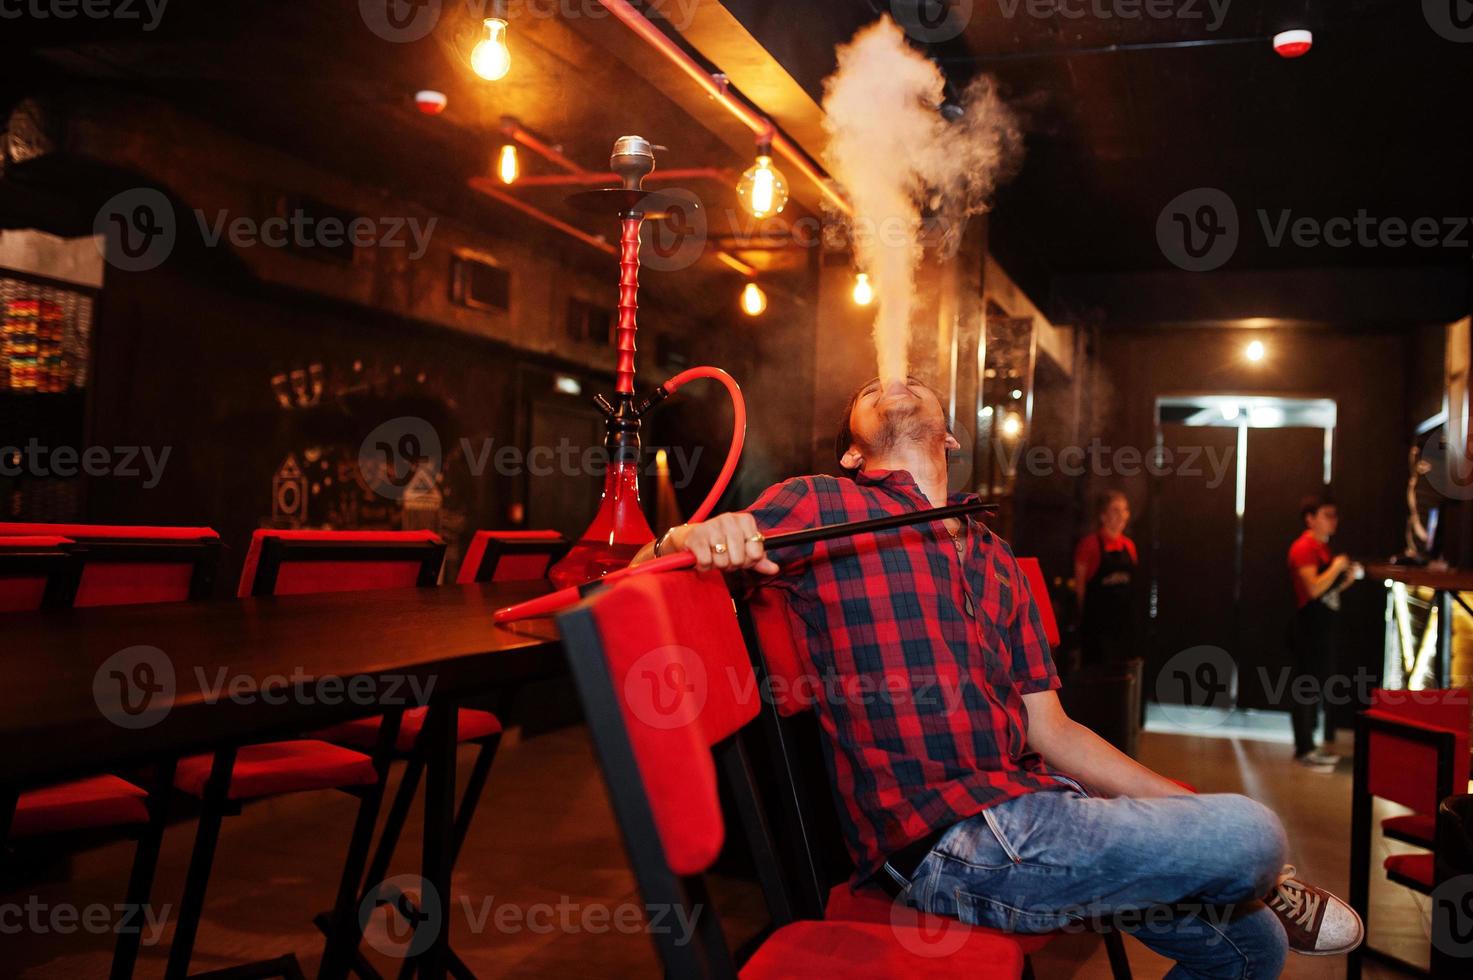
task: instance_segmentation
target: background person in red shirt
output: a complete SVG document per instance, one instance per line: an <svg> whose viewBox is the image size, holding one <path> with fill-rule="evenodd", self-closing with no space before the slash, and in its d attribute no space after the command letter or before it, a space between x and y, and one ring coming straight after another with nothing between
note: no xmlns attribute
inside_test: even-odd
<svg viewBox="0 0 1473 980"><path fill-rule="evenodd" d="M1060 682L1033 597L1008 544L975 519L926 523L783 549L775 561L764 553L764 534L922 510L976 496L947 494L947 450L956 448L937 394L914 378L883 385L877 378L856 391L841 420L835 453L846 476L798 476L766 490L749 510L671 529L635 559L689 549L702 569L747 570L748 585L781 590L794 618L794 634L819 682L815 706L844 838L861 881L868 879L911 905L973 924L1026 933L1048 932L1095 918L1117 925L1178 964L1171 978L1278 977L1287 949L1326 955L1354 949L1364 932L1356 913L1334 895L1299 880L1283 861L1286 843L1282 824L1269 809L1240 794L1193 794L1134 760L1067 716L1056 693ZM1141 909L1165 911L1142 922Z"/></svg>
<svg viewBox="0 0 1473 980"><path fill-rule="evenodd" d="M1289 548L1287 561L1298 607L1289 630L1293 677L1286 689L1293 700L1290 706L1297 762L1313 771L1331 773L1341 758L1332 751L1335 732L1334 721L1327 705L1324 711L1324 746L1316 746L1314 734L1323 699L1324 685L1336 666L1335 639L1341 592L1365 573L1362 567L1343 554L1333 555L1328 542L1338 528L1338 508L1327 495L1305 496L1300 510L1306 528Z"/></svg>
<svg viewBox="0 0 1473 980"><path fill-rule="evenodd" d="M1123 492L1117 490L1105 493L1096 505L1096 532L1081 539L1075 550L1075 587L1081 610L1081 635L1084 665L1092 665L1121 662L1136 657L1134 620L1135 580L1138 558L1135 543L1124 533L1131 517L1128 499Z"/></svg>

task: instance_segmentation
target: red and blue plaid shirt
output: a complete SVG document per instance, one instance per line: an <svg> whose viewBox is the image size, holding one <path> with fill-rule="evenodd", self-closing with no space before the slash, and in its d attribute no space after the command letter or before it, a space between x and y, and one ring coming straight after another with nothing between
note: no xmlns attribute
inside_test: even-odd
<svg viewBox="0 0 1473 980"><path fill-rule="evenodd" d="M856 865L856 881L871 876L896 850L996 804L1031 791L1062 788L1026 744L1027 716L1021 696L1060 687L1037 607L1008 545L979 522L969 521L964 564L945 526L937 521L775 552L783 571L763 585L780 589L804 628L798 637L822 687L816 705L846 843ZM749 510L762 532L770 533L911 512L932 506L907 471L865 471L854 480L817 476L794 478L766 490ZM952 495L950 504L977 499L972 495Z"/></svg>

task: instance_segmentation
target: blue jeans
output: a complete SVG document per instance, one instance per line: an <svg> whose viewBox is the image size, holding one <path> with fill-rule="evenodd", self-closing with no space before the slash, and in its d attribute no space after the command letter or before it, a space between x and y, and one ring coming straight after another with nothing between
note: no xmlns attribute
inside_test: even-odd
<svg viewBox="0 0 1473 980"><path fill-rule="evenodd" d="M997 805L951 827L917 867L906 896L911 905L974 925L1022 933L1093 929L1104 925L1131 933L1149 947L1177 962L1167 980L1194 978L1271 978L1279 976L1288 946L1284 927L1260 900L1275 884L1284 860L1286 839L1277 817L1263 805L1240 795L1210 794L1148 799L1100 798L1069 790L1034 792Z"/></svg>

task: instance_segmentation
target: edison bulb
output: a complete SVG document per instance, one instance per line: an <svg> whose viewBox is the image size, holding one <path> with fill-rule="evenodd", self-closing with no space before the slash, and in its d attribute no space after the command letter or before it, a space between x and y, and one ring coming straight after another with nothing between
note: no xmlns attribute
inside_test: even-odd
<svg viewBox="0 0 1473 980"><path fill-rule="evenodd" d="M1002 434L1006 437L1013 438L1019 435L1022 429L1022 419L1015 413L1009 413L1004 418L1001 425Z"/></svg>
<svg viewBox="0 0 1473 980"><path fill-rule="evenodd" d="M743 173L737 188L739 197L744 207L755 217L762 218L781 213L790 197L785 176L772 164L772 156L759 153L756 163Z"/></svg>
<svg viewBox="0 0 1473 980"><path fill-rule="evenodd" d="M854 302L860 306L868 306L874 301L874 290L867 273L857 273L852 295Z"/></svg>
<svg viewBox="0 0 1473 980"><path fill-rule="evenodd" d="M505 144L500 148L497 166L497 175L503 183L509 185L515 182L519 174L519 164L516 146L512 144Z"/></svg>
<svg viewBox="0 0 1473 980"><path fill-rule="evenodd" d="M765 292L754 282L748 282L743 289L741 296L741 307L748 316L756 317L761 315L767 307L767 298Z"/></svg>
<svg viewBox="0 0 1473 980"><path fill-rule="evenodd" d="M1265 346L1263 342L1258 340L1253 340L1245 347L1245 357L1252 362L1260 362L1264 360L1266 352Z"/></svg>
<svg viewBox="0 0 1473 980"><path fill-rule="evenodd" d="M476 74L487 81L496 81L502 79L510 69L511 59L506 40L507 22L499 18L486 18L483 23L487 30L487 36L476 44L471 55L471 65Z"/></svg>

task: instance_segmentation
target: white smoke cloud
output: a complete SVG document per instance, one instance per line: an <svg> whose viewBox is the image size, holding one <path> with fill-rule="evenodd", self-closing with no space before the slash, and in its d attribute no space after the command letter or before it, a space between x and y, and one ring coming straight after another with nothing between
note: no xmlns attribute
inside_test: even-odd
<svg viewBox="0 0 1473 980"><path fill-rule="evenodd" d="M964 115L950 123L938 110L944 95L944 79L938 67L910 46L902 30L887 16L864 28L837 51L837 71L824 81L826 125L830 140L824 160L854 206L852 237L861 269L869 274L876 291L877 311L874 334L881 378L887 381L906 377L910 320L915 303L915 269L921 257L923 210L934 215L942 230L940 249L955 249L968 216L984 211L997 182L1011 175L1021 157L1021 130L1016 114L1003 103L991 78L982 75L968 86L961 100Z"/></svg>

